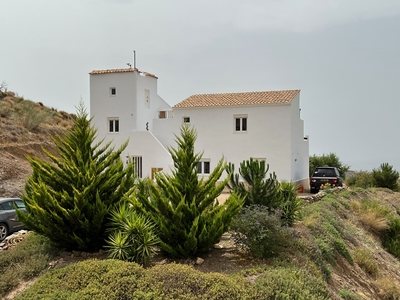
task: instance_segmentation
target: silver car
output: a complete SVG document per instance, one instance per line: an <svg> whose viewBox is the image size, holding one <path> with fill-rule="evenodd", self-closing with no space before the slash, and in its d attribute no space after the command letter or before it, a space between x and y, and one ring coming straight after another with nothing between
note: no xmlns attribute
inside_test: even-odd
<svg viewBox="0 0 400 300"><path fill-rule="evenodd" d="M25 205L23 201L19 198L0 198L0 241L4 240L8 235L19 230L23 229L24 225L23 223L18 221L18 218L16 214L16 209L25 211Z"/></svg>

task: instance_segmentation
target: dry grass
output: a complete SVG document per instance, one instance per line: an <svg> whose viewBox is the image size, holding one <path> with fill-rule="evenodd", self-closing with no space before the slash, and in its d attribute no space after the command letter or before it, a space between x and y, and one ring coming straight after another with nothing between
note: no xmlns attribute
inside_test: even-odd
<svg viewBox="0 0 400 300"><path fill-rule="evenodd" d="M392 279L388 277L384 277L376 281L376 285L379 289L379 294L381 298L381 299L388 300L400 300L400 288Z"/></svg>
<svg viewBox="0 0 400 300"><path fill-rule="evenodd" d="M378 265L373 255L373 253L368 250L364 248L359 248L354 251L353 256L355 262L366 272L370 275L374 277L378 276L379 270Z"/></svg>
<svg viewBox="0 0 400 300"><path fill-rule="evenodd" d="M367 212L362 212L359 217L360 222L369 230L377 234L381 233L389 227L387 219L381 216L380 215L380 214L375 211L365 211Z"/></svg>

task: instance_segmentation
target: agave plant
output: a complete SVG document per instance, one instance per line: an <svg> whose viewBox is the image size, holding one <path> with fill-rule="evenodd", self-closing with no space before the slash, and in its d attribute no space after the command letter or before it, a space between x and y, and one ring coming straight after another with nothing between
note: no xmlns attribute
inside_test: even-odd
<svg viewBox="0 0 400 300"><path fill-rule="evenodd" d="M131 207L126 203L122 203L120 206L111 212L110 234L107 243L108 252L110 257L112 258L129 261L133 261L146 266L156 252L159 241L158 237L155 232L155 225L147 218L139 214Z"/></svg>

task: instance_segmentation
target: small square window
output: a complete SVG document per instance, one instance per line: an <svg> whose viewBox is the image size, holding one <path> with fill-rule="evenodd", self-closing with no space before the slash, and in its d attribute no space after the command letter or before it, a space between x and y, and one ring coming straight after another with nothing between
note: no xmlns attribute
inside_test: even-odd
<svg viewBox="0 0 400 300"><path fill-rule="evenodd" d="M184 123L190 123L190 117L184 117L183 120Z"/></svg>
<svg viewBox="0 0 400 300"><path fill-rule="evenodd" d="M237 132L246 132L247 130L247 116L234 116L235 123L234 124L236 133Z"/></svg>
<svg viewBox="0 0 400 300"><path fill-rule="evenodd" d="M116 96L116 88L115 87L111 87L110 90L110 95L112 96Z"/></svg>
<svg viewBox="0 0 400 300"><path fill-rule="evenodd" d="M108 121L109 131L110 133L119 132L119 119L117 118L109 118Z"/></svg>
<svg viewBox="0 0 400 300"><path fill-rule="evenodd" d="M203 160L199 162L198 161L197 169L197 173L199 174L206 175L210 174L210 161L208 160Z"/></svg>

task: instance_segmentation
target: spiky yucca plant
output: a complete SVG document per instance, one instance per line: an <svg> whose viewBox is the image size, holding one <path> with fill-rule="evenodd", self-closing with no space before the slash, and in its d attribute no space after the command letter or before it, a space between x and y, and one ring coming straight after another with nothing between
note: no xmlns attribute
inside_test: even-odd
<svg viewBox="0 0 400 300"><path fill-rule="evenodd" d="M267 207L272 210L279 207L280 202L279 187L279 183L274 172L267 177L269 169L269 165L264 162L266 161L260 161L251 158L240 163L239 174L235 173L235 165L230 162L226 168L229 177L228 188L242 196L245 200L245 205L262 205ZM240 181L240 176L244 180Z"/></svg>
<svg viewBox="0 0 400 300"><path fill-rule="evenodd" d="M109 210L125 195L132 193L134 180L133 166L129 164L125 169L119 156L126 146L126 143L115 151L109 144L95 143L96 131L91 126L86 112L82 105L78 108L78 112L73 128L65 135L54 139L56 145L57 155L44 151L49 159L29 158L33 173L27 182L23 199L26 205L27 214L19 213L20 219L31 229L47 237L60 246L72 250L96 250L104 245L106 223Z"/></svg>
<svg viewBox="0 0 400 300"><path fill-rule="evenodd" d="M197 166L201 159L201 154L194 153L194 146L196 138L196 132L188 126L182 126L181 131L181 136L176 138L177 148L169 150L174 162L174 168L171 175L157 172L155 184L150 181L142 185L142 191L147 191L138 194L140 201L136 201L135 205L140 211L149 216L157 226L161 249L170 255L176 257L192 257L207 250L220 239L221 235L227 230L233 216L237 214L242 205L242 199L234 193L223 204L219 204L216 198L220 195L225 186L227 181L218 182L224 170L224 163L222 159L208 177L199 179L197 172Z"/></svg>
<svg viewBox="0 0 400 300"><path fill-rule="evenodd" d="M156 253L159 240L155 232L155 226L149 219L137 213L134 208L126 203L122 203L118 208L114 209L111 213L111 224L110 229L111 233L107 241L107 246L110 258L112 258L136 262L143 265L147 265L152 257Z"/></svg>

